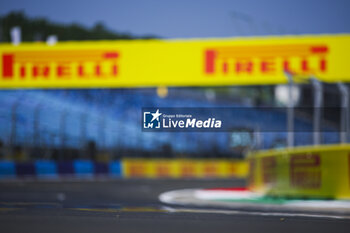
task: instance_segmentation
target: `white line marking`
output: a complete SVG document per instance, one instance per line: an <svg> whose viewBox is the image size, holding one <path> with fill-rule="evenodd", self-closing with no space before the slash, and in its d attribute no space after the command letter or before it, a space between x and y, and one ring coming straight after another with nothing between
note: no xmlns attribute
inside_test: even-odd
<svg viewBox="0 0 350 233"><path fill-rule="evenodd" d="M226 210L204 209L197 209L177 208L167 207L163 209L170 212L179 213L198 213L217 214L238 215L243 215L262 216L266 216L287 217L300 217L317 218L346 219L350 219L350 216L327 215L319 214L314 214L294 213L272 212L260 212L252 211L230 210Z"/></svg>

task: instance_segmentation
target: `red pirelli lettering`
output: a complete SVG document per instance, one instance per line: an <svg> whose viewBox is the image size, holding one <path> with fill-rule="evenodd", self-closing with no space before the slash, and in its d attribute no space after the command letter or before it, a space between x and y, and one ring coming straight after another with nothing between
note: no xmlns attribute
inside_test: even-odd
<svg viewBox="0 0 350 233"><path fill-rule="evenodd" d="M12 79L13 77L13 72L14 56L11 54L4 54L2 58L2 71L3 79Z"/></svg>
<svg viewBox="0 0 350 233"><path fill-rule="evenodd" d="M215 72L215 64L216 52L213 50L207 50L205 54L205 71L207 74L211 74Z"/></svg>

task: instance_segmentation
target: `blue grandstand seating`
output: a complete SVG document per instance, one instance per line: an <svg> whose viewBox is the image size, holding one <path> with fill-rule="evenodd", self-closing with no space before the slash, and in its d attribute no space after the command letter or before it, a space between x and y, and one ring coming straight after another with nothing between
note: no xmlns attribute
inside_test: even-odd
<svg viewBox="0 0 350 233"><path fill-rule="evenodd" d="M164 132L158 133L142 133L140 125L141 107L243 107L238 103L211 102L206 100L192 99L178 97L160 98L154 93L126 89L117 91L103 90L22 90L0 91L0 140L8 144L13 132L13 124L15 120L15 140L16 144L27 145L38 144L53 147L63 146L74 148L81 148L82 139L95 141L100 148L114 148L118 147L129 148L135 148L152 151L166 144L170 144L175 152L195 152L208 151L215 147L224 152L228 152L228 134L224 132L216 133L200 133L196 132L186 133L179 132L175 133ZM261 133L262 148L273 148L279 140L285 140L286 133L271 132L276 127L280 127L286 123L286 115L282 112L265 112L261 110L247 111L243 108L239 111L231 114L230 118L235 119L236 127L248 127L259 124L259 130L266 133ZM312 144L312 133L297 133L296 145ZM311 132L312 126L308 121L301 119L295 119L295 129L306 129ZM339 140L338 133L325 133L323 138L325 143L335 143ZM64 143L61 137L65 138Z"/></svg>

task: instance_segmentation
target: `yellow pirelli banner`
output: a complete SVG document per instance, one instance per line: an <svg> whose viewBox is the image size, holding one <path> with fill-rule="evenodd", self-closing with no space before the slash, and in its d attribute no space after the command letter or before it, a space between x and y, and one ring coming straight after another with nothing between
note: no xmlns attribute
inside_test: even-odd
<svg viewBox="0 0 350 233"><path fill-rule="evenodd" d="M278 150L262 151L249 154L250 171L249 172L249 188L254 191L261 192L268 195L285 197L322 198L350 199L350 144L345 144L341 145L328 145L304 147L299 147L283 150Z"/></svg>
<svg viewBox="0 0 350 233"><path fill-rule="evenodd" d="M43 43L24 43L17 46L9 44L0 44L0 88L80 88L103 87L143 87L166 86L211 86L234 85L255 85L278 84L286 82L285 71L304 78L316 77L326 82L350 81L350 67L347 63L350 59L350 35L291 36L226 39L186 40L109 41L95 42L62 42L50 47Z"/></svg>
<svg viewBox="0 0 350 233"><path fill-rule="evenodd" d="M245 178L248 173L248 165L246 161L240 160L218 159L123 159L122 162L123 176L127 178L231 178L229 177Z"/></svg>

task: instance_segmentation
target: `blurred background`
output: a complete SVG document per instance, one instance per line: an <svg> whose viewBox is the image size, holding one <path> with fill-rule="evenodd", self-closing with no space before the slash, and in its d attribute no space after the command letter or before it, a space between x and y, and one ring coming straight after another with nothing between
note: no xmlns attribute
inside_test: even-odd
<svg viewBox="0 0 350 233"><path fill-rule="evenodd" d="M255 125L261 116L258 111L247 119L243 116L232 116L232 120L238 122L249 121L248 126L233 128L231 132L209 133L197 132L164 132L160 133L142 132L140 126L141 107L286 107L288 103L287 86L251 86L245 87L168 88L168 87L128 89L65 89L33 90L0 90L0 159L24 162L40 160L68 161L78 159L105 162L127 158L217 158L242 159L248 150L277 148L287 147L287 132L261 132ZM292 35L316 33L340 33L349 32L348 22L350 16L345 12L350 2L337 0L335 4L329 5L329 1L295 1L291 2L273 1L175 1L98 1L77 1L48 1L2 1L0 9L0 43L30 42L54 44L60 41L155 39L184 38L237 37L275 35ZM313 118L313 111L304 107L313 106L315 91L310 83L295 86L293 90L293 105L299 108L294 117L308 121L307 126L312 130ZM332 107L332 111L323 111L322 119L336 129L340 126L341 96L337 85L326 84L323 88L324 107ZM300 132L295 135L295 145L309 145L314 143L313 132ZM327 132L319 136L322 144L337 143L341 141L339 132ZM286 116L276 111L276 122L285 122Z"/></svg>
<svg viewBox="0 0 350 233"><path fill-rule="evenodd" d="M4 68L4 56L19 68L10 78L0 73L0 226L3 232L261 232L262 228L278 232L349 232L350 200L350 110L348 55L350 37L350 0L0 0L0 58ZM74 47L86 48L77 44L83 41L107 41L100 47L104 58L119 57L119 48L112 47L113 53L105 53L109 45L137 39L142 47L124 47L131 50L131 61L139 59L135 64L158 64L134 48L143 48L141 41L159 40L153 44L167 44L177 45L163 51L154 57L169 58L167 51L177 52L176 48L210 52L213 57L220 53L209 47L202 50L196 50L199 44L220 45L229 54L231 44L243 45L240 56L218 58L224 74L217 73L221 84L244 76L225 79L236 61L236 72L245 47L256 52L247 45L254 45L266 53L250 59L258 64L273 49L284 52L274 58L282 64L275 77L268 74L252 77L263 84L266 77L287 85L171 87L153 86L148 88L18 88L5 86L9 83L15 85L31 85L30 80L19 80L19 72L25 73L33 64L39 64L43 51L54 51L60 46L70 52L73 58ZM239 111L228 111L225 120L234 126L225 132L142 132L142 108L237 108ZM308 76L316 63L326 78L340 78L344 83L322 83L317 77L297 80L288 70L288 64L296 63ZM188 72L191 67L186 64L186 73L200 76L191 80L181 77L188 83L205 82L211 73ZM100 52L86 67L96 67L96 77L100 78ZM65 53L48 53L52 60L46 60L54 68L56 55L65 62ZM321 199L329 200L343 199L328 209L321 204ZM181 195L170 192L171 198L160 200L160 194L179 189ZM13 61L17 51L23 52L21 65ZM326 58L332 61L332 76L326 72ZM287 203L296 203L300 207L294 213ZM215 193L202 199L196 193ZM113 75L117 74L117 63L113 63ZM180 65L191 59L191 56L182 59ZM177 82L175 69L169 70ZM89 44L90 52L95 50L94 43ZM81 48L80 58L88 54ZM302 57L314 52L318 56ZM193 61L203 69L203 63ZM72 67L82 61L74 60ZM157 81L162 79L159 71Z"/></svg>

